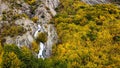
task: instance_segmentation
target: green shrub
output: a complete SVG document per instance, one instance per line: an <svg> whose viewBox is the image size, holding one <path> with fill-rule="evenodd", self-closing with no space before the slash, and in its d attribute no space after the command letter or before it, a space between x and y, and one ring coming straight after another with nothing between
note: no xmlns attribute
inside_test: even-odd
<svg viewBox="0 0 120 68"><path fill-rule="evenodd" d="M13 26L5 26L3 29L2 34L1 32L2 37L9 36L13 37L17 35L23 35L21 34L25 33L25 29L21 26L11 25Z"/></svg>
<svg viewBox="0 0 120 68"><path fill-rule="evenodd" d="M36 41L39 42L39 41L44 43L45 42L47 41L47 34L45 33L41 33L43 32L39 33L38 37L37 37Z"/></svg>
<svg viewBox="0 0 120 68"><path fill-rule="evenodd" d="M32 44L31 48L32 46L32 51L36 52L37 54L39 51L39 45L35 42L37 41L33 41Z"/></svg>

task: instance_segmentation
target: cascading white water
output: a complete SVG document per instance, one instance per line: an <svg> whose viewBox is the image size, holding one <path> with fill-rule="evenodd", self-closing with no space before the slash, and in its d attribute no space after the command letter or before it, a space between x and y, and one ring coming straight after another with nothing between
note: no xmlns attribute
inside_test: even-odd
<svg viewBox="0 0 120 68"><path fill-rule="evenodd" d="M41 41L39 45L40 47L40 49L38 54L38 58L40 58L44 59L43 54L43 52L44 48L45 48L43 43Z"/></svg>
<svg viewBox="0 0 120 68"><path fill-rule="evenodd" d="M38 25L38 28L34 35L35 38L37 38L38 34L39 31L40 33L41 27L42 26Z"/></svg>
<svg viewBox="0 0 120 68"><path fill-rule="evenodd" d="M40 49L38 54L38 58L40 58L44 59L43 52L43 51L45 47L43 43L41 41L39 44ZM34 35L35 38L37 38L38 34L38 32L42 31L41 30L41 26L39 25L38 24L38 28Z"/></svg>

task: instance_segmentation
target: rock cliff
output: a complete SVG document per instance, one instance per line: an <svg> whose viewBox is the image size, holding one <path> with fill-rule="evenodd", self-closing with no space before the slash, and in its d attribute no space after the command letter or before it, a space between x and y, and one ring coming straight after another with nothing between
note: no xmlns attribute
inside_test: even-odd
<svg viewBox="0 0 120 68"><path fill-rule="evenodd" d="M31 43L35 40L34 36L33 36L38 27L38 25L40 25L42 30L42 32L48 33L47 34L47 42L43 43L45 44L45 57L49 57L51 53L52 47L52 45L56 43L57 41L57 34L53 24L49 24L49 22L54 15L55 17L56 13L55 9L59 4L59 0L33 0L29 1L25 0L15 0L17 1L12 0L8 1L9 0L3 1L0 0L0 37L5 39L4 44L15 44L19 47L26 46L29 48L31 48ZM16 26L16 29L18 25L19 26L23 28L21 31L21 32L19 30L17 33L16 32L13 32L14 34L16 33L17 35L12 35L10 34L14 29L10 31L9 31L8 35L4 34L5 30L4 29L9 27L12 26ZM3 26L7 24L9 26ZM22 31L23 31L25 32L21 33Z"/></svg>

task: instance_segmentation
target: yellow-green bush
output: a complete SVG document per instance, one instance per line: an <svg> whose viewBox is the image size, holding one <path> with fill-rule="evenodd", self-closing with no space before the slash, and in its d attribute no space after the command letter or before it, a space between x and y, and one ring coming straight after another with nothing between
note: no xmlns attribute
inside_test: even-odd
<svg viewBox="0 0 120 68"><path fill-rule="evenodd" d="M39 33L37 38L36 41L39 42L43 42L43 43L47 41L47 34L42 32L40 33Z"/></svg>
<svg viewBox="0 0 120 68"><path fill-rule="evenodd" d="M33 51L37 53L38 53L39 49L39 45L35 42L37 41L33 41L32 43L32 47L31 45Z"/></svg>
<svg viewBox="0 0 120 68"><path fill-rule="evenodd" d="M39 18L35 16L32 18L32 20L35 24L37 22Z"/></svg>
<svg viewBox="0 0 120 68"><path fill-rule="evenodd" d="M31 5L35 3L37 1L35 0L24 0L25 2Z"/></svg>
<svg viewBox="0 0 120 68"><path fill-rule="evenodd" d="M4 27L2 32L1 35L2 37L9 36L13 37L14 36L18 35L22 35L22 33L25 33L25 29L21 26L17 26L14 25L10 26L6 26Z"/></svg>

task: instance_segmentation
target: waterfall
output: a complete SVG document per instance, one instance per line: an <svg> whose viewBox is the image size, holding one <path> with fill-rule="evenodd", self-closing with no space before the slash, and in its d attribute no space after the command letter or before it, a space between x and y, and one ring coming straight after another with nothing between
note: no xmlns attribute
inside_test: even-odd
<svg viewBox="0 0 120 68"><path fill-rule="evenodd" d="M38 28L34 35L35 38L37 38L38 34L39 31L40 33L41 27L42 26L38 25Z"/></svg>
<svg viewBox="0 0 120 68"><path fill-rule="evenodd" d="M43 43L41 41L39 45L40 47L40 49L38 54L38 58L40 58L44 59L43 54L43 52L44 48L45 48Z"/></svg>
<svg viewBox="0 0 120 68"><path fill-rule="evenodd" d="M38 58L40 58L44 59L43 52L43 51L45 47L43 43L41 41L39 44L40 49L38 54ZM37 30L34 34L34 36L36 39L38 35L38 31L39 33L41 30L41 26L39 25L38 24L38 28Z"/></svg>

